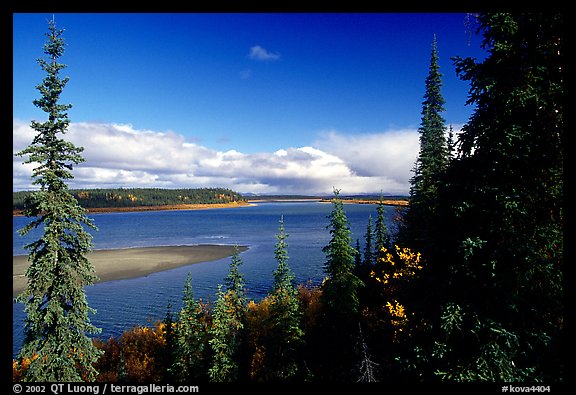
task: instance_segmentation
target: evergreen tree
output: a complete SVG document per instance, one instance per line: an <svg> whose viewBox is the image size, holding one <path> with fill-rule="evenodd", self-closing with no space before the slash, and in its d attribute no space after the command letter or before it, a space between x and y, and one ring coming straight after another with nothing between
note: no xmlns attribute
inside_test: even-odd
<svg viewBox="0 0 576 395"><path fill-rule="evenodd" d="M429 70L425 83L425 92L420 126L419 130L420 136L420 150L415 164L414 175L411 180L410 197L410 204L406 212L400 238L408 238L419 248L425 243L429 230L428 217L434 213L437 202L438 188L440 184L440 176L447 168L449 157L448 147L445 135L445 121L441 114L444 110L445 101L441 93L442 81L442 75L439 70L436 35L434 37L432 47Z"/></svg>
<svg viewBox="0 0 576 395"><path fill-rule="evenodd" d="M245 293L245 285L244 276L240 273L239 268L242 264L242 260L237 246L235 246L235 250L232 256L228 274L225 278L225 283L227 291L233 296L235 304L239 307L245 306L246 302Z"/></svg>
<svg viewBox="0 0 576 395"><path fill-rule="evenodd" d="M238 271L242 262L237 249L232 258L229 272L225 279L226 291L219 284L217 296L213 311L213 323L210 333L211 337L209 343L213 356L212 363L208 373L211 381L218 382L232 382L238 380L240 376L240 353L243 343L244 316L246 308L246 301L244 293L244 282L243 275Z"/></svg>
<svg viewBox="0 0 576 395"><path fill-rule="evenodd" d="M372 228L372 217L373 216L369 215L367 227L365 235L365 239L364 256L362 263L363 263L364 267L368 268L374 264L375 260L373 243L374 237L374 232Z"/></svg>
<svg viewBox="0 0 576 395"><path fill-rule="evenodd" d="M283 217L281 217L279 232L275 249L275 256L278 263L277 268L274 272L274 284L271 296L270 318L273 326L269 337L266 342L266 360L265 364L269 373L269 381L283 381L293 379L298 372L297 355L303 342L302 317L302 312L298 298L298 291L294 284L294 275L287 262L288 256L286 239L289 235L285 234Z"/></svg>
<svg viewBox="0 0 576 395"><path fill-rule="evenodd" d="M385 206L383 202L383 198L381 195L379 202L377 206L377 215L375 229L375 241L376 253L374 258L378 258L381 254L382 248L391 248L391 242L390 237L386 221L386 217Z"/></svg>
<svg viewBox="0 0 576 395"><path fill-rule="evenodd" d="M363 261L362 257L361 248L360 244L359 239L356 239L356 244L355 251L356 249L355 257L354 268L356 273L360 276L361 269L363 265Z"/></svg>
<svg viewBox="0 0 576 395"><path fill-rule="evenodd" d="M285 232L283 215L281 216L280 223L279 232L276 236L277 240L275 247L275 258L277 262L277 267L273 274L274 276L273 293L277 292L283 289L293 291L295 290L294 283L294 275L288 264L288 253L287 248L288 246L286 240L288 236Z"/></svg>
<svg viewBox="0 0 576 395"><path fill-rule="evenodd" d="M469 104L476 104L476 110L461 131L459 157L452 161L445 177L445 186L440 189L438 210L432 221L434 232L430 232L430 248L425 255L430 264L420 310L427 315L427 321L437 330L424 336L433 360L430 369L445 380L472 381L563 381L563 366L561 357L563 324L562 299L563 234L563 85L563 19L560 13L489 13L478 16L478 31L484 35L483 46L488 56L479 64L473 59L455 58L456 69L461 78L470 82Z"/></svg>
<svg viewBox="0 0 576 395"><path fill-rule="evenodd" d="M60 79L59 73L66 66L57 62L63 54L65 45L61 30L57 29L55 22L51 20L48 26L47 41L43 48L48 60L38 59L38 63L47 75L37 88L42 96L32 103L48 115L48 120L44 122L31 121L31 126L37 133L30 146L18 153L19 156L28 156L24 163L39 164L33 171L34 184L40 188L28 196L25 203L25 215L34 219L19 232L23 235L38 227L43 227L43 236L28 245L30 265L26 272L28 283L26 290L18 297L25 305L26 318L24 342L19 358L30 357L32 361L24 379L31 381L69 381L94 380L97 374L93 366L100 354L87 334L99 332L90 322L88 314L96 312L87 303L84 286L93 284L96 279L93 267L85 255L92 249L91 235L85 230L84 226L96 229L67 187L66 180L73 179L72 166L85 161L81 155L82 149L58 136L66 132L70 122L67 113L71 105L59 104L59 98L69 78Z"/></svg>
<svg viewBox="0 0 576 395"><path fill-rule="evenodd" d="M125 365L124 354L122 350L120 350L119 357L118 367L117 380L119 382L125 382L127 377L126 367Z"/></svg>
<svg viewBox="0 0 576 395"><path fill-rule="evenodd" d="M205 355L207 340L206 331L202 322L202 313L198 301L194 298L191 283L191 275L188 273L183 296L183 306L180 311L176 334L175 345L175 353L174 362L170 368L171 376L178 381L182 382L203 379L206 371L205 360Z"/></svg>
<svg viewBox="0 0 576 395"><path fill-rule="evenodd" d="M448 136L447 140L448 156L448 160L450 161L455 158L454 157L456 153L456 143L454 138L454 134L452 125L450 125L449 128Z"/></svg>
<svg viewBox="0 0 576 395"><path fill-rule="evenodd" d="M323 269L327 276L321 287L322 294L320 300L323 313L323 322L320 323L318 345L318 353L320 358L318 362L317 373L321 380L349 381L353 378L354 367L357 361L354 339L355 328L360 318L360 292L365 283L354 273L355 256L359 253L351 245L352 240L348 221L344 211L342 201L339 197L339 190L334 189L333 209L329 216L330 222L329 226L331 238L327 246L323 247L327 260Z"/></svg>
<svg viewBox="0 0 576 395"><path fill-rule="evenodd" d="M323 248L327 258L324 268L327 278L322 287L324 301L330 314L343 320L348 321L359 313L358 290L365 284L353 273L354 261L357 252L351 245L352 240L348 221L344 211L342 201L339 197L339 190L334 190L335 197L332 201L333 209L329 216L330 222L329 226L331 237L328 245Z"/></svg>
<svg viewBox="0 0 576 395"><path fill-rule="evenodd" d="M425 82L425 92L422 112L421 125L419 129L420 137L420 150L416 165L416 173L413 179L411 197L423 197L425 204L428 198L433 198L438 186L436 176L446 169L448 160L448 149L445 134L445 121L441 114L445 111L444 107L445 101L441 93L442 81L442 75L439 70L436 35L434 36L431 54L429 72Z"/></svg>

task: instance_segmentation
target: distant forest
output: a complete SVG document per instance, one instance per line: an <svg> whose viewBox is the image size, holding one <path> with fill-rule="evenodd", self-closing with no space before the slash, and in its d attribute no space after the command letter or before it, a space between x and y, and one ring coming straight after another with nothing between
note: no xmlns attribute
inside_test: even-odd
<svg viewBox="0 0 576 395"><path fill-rule="evenodd" d="M219 204L245 201L244 197L240 194L229 189L223 188L174 189L148 188L114 188L112 189L93 189L71 190L71 192L78 201L81 206L85 208L105 208L151 206L175 205L184 204ZM22 191L18 192L13 192L13 210L23 210L26 197L30 195L31 191Z"/></svg>

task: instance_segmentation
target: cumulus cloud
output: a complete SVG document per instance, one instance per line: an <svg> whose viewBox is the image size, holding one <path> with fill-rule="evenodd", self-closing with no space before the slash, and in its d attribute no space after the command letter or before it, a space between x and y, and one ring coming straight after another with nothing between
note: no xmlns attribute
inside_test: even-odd
<svg viewBox="0 0 576 395"><path fill-rule="evenodd" d="M347 135L332 131L323 132L320 138L315 142L315 146L324 151L342 159L357 176L371 178L384 176L395 185L394 189L398 190L403 188L407 191L409 181L412 176L411 172L419 151L419 135L416 129L402 129L370 134L352 135Z"/></svg>
<svg viewBox="0 0 576 395"><path fill-rule="evenodd" d="M274 61L280 59L280 54L278 53L271 52L267 50L259 45L251 46L248 56L250 59L262 61Z"/></svg>
<svg viewBox="0 0 576 395"><path fill-rule="evenodd" d="M176 133L134 129L132 125L97 123L71 123L65 138L84 149L83 155L86 161L74 168L74 178L69 185L73 188L137 187L186 188L209 187L226 187L245 193L330 194L333 187L341 188L344 193L380 193L404 194L408 192L410 172L417 154L418 138L416 131L399 131L370 135L350 136L334 131L322 133L312 146L286 147L273 152L244 153L233 150L221 151L202 146ZM33 164L22 165L23 158L14 155L13 172L13 190L30 189ZM25 122L13 120L13 153L18 152L32 142L35 133Z"/></svg>

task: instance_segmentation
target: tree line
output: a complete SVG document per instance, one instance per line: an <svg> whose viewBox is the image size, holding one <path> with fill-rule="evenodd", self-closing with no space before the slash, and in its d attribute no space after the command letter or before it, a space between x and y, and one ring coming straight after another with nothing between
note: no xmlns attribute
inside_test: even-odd
<svg viewBox="0 0 576 395"><path fill-rule="evenodd" d="M83 208L106 208L171 205L192 204L222 204L234 202L241 202L245 201L244 197L239 193L226 188L194 188L174 189L152 188L112 188L108 189L95 189L71 190L69 191ZM23 210L26 204L26 199L29 199L33 192L27 191L13 192L13 210Z"/></svg>
<svg viewBox="0 0 576 395"><path fill-rule="evenodd" d="M56 92L34 102L50 114L46 124L32 123L39 134L32 146L21 152L40 165L33 174L41 188L27 201L26 214L36 218L22 232L44 224L45 234L30 246L29 286L19 298L26 303L25 341L19 357L14 363L14 378L26 380L67 381L86 380L255 381L278 382L330 381L435 382L562 382L564 378L563 233L563 116L565 65L562 15L557 13L484 13L472 18L487 55L484 60L453 57L456 73L471 85L467 104L476 106L473 114L457 136L445 125L437 42L433 40L420 124L420 151L414 167L408 206L399 209L396 233L389 233L379 213L375 221L368 217L363 251L358 240L354 248L340 193L336 189L328 221L330 241L325 247L324 281L318 286L295 285L288 263L288 238L282 218L277 236L275 280L268 296L258 302L246 300L241 257L236 253L213 305L194 299L190 277L184 285L183 308L175 315L168 309L165 319L154 328L138 327L106 342L91 341L86 335L97 331L90 323L83 287L93 282L93 269L84 256L91 246L82 226L92 226L62 181L70 176L68 162L79 163L81 150L55 137L66 127L65 106L55 104L64 83L57 78L60 35L52 23L46 52L54 61L39 63L51 75L38 90ZM48 213L36 219L38 212Z"/></svg>

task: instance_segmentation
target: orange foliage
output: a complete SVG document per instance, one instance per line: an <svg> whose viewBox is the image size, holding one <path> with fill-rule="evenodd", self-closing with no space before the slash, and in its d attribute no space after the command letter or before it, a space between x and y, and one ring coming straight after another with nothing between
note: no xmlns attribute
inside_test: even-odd
<svg viewBox="0 0 576 395"><path fill-rule="evenodd" d="M304 285L299 285L297 289L298 291L298 297L301 303L303 310L303 328L305 332L309 329L317 325L321 318L322 310L322 306L321 299L322 291L320 287L317 287L310 284Z"/></svg>
<svg viewBox="0 0 576 395"><path fill-rule="evenodd" d="M125 381L140 382L156 382L162 380L168 366L164 323L158 321L153 328L142 326L135 327L123 333L119 339L112 337L106 342L99 340L95 341L96 346L106 352L98 361L95 366L99 374L96 381L105 381L114 382L123 378L118 376L123 371ZM120 365L123 360L123 366Z"/></svg>
<svg viewBox="0 0 576 395"><path fill-rule="evenodd" d="M257 381L261 380L266 371L265 368L266 348L262 343L272 329L271 326L272 324L269 319L270 313L271 299L269 296L256 303L253 300L248 303L246 315L246 328L248 332L248 345L250 349L251 360L250 361L250 379Z"/></svg>
<svg viewBox="0 0 576 395"><path fill-rule="evenodd" d="M22 360L21 361L13 360L13 382L18 382L22 380L24 374L28 369L32 361L33 361L38 358L38 354L34 354L31 358L26 357L22 358Z"/></svg>

